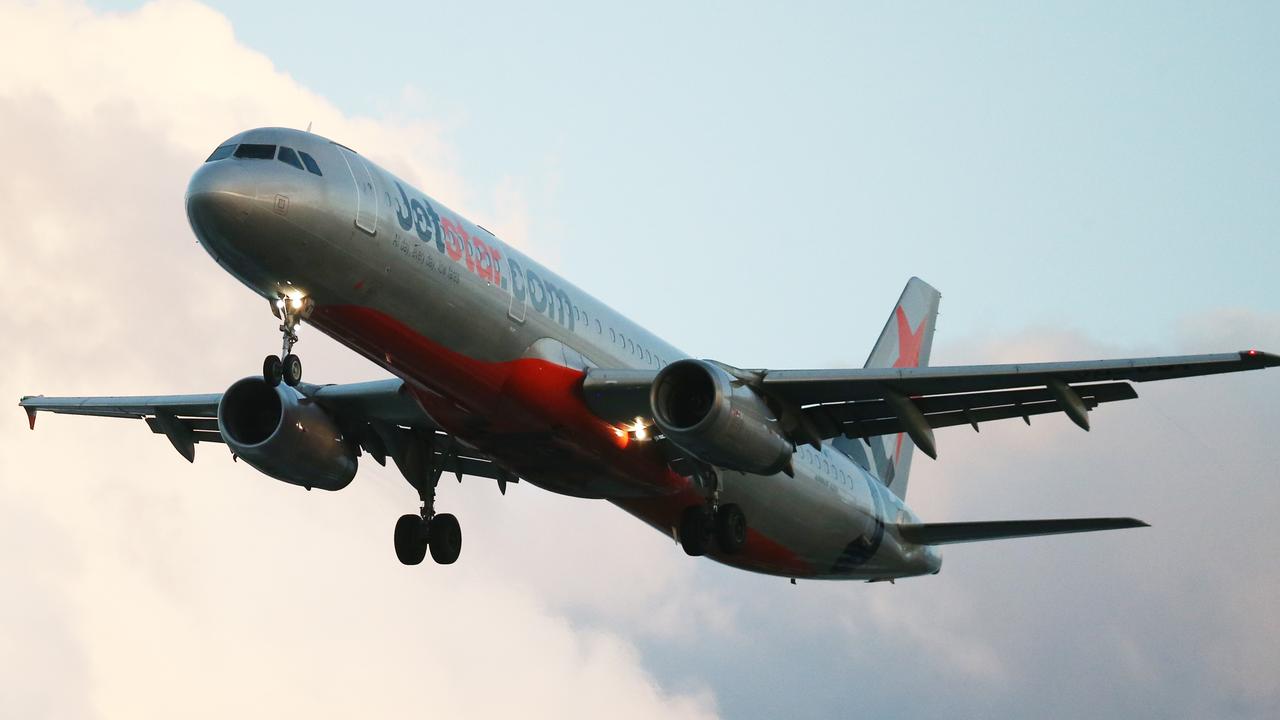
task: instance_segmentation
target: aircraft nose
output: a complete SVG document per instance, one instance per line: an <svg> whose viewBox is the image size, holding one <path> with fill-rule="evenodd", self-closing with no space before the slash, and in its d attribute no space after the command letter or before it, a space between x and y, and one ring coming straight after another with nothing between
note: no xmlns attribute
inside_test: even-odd
<svg viewBox="0 0 1280 720"><path fill-rule="evenodd" d="M224 161L205 163L194 173L186 192L186 208L189 221L193 230L202 243L211 251L227 250L237 234L237 229L242 228L253 213L255 205L255 189L251 175L244 170L240 163Z"/></svg>

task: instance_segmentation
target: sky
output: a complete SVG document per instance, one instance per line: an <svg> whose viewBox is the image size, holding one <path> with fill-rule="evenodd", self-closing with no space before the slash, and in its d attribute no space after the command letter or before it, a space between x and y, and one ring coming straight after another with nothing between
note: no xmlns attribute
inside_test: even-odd
<svg viewBox="0 0 1280 720"><path fill-rule="evenodd" d="M248 126L305 126L360 150L690 353L748 367L858 367L907 277L918 274L944 293L933 363L1004 362L1280 348L1280 311L1273 290L1280 248L1280 91L1267 72L1280 63L1276 7L1265 4L761 4L365 4L317 13L313 4L0 2L0 212L9 222L0 242L0 335L8 341L0 395L211 392L253 372L278 339L266 307L207 258L186 225L181 196L191 172L218 142ZM938 433L939 461L917 460L908 501L927 521L1133 514L1150 530L948 547L940 576L878 585L779 581L698 561L611 506L474 480L442 488L442 503L462 519L467 545L457 566L400 567L390 547L394 518L416 507L414 492L392 472L369 463L346 491L312 494L262 476L206 445L189 466L140 423L42 416L34 434L16 407L0 425L0 672L2 717L377 716L415 710L455 716L823 717L856 713L935 717L1273 717L1280 713L1280 572L1276 534L1280 372L1139 385L1140 400L1099 409L1087 435L1062 417ZM311 381L352 382L385 374L316 333L300 342Z"/></svg>

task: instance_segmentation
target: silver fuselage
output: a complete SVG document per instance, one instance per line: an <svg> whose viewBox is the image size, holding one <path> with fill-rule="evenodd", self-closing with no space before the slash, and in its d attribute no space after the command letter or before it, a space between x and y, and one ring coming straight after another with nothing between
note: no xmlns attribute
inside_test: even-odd
<svg viewBox="0 0 1280 720"><path fill-rule="evenodd" d="M581 376L588 367L655 368L688 356L543 266L366 159L319 136L294 130L266 128L246 131L226 142L286 146L312 155L323 173L319 176L274 159L227 158L205 163L194 174L187 193L188 213L200 242L225 270L268 300L303 292L316 302L309 323L407 382L426 413L451 434L480 449L524 479L554 492L609 500L670 535L681 510L702 497L691 482L671 471L652 443L637 442L590 414L581 400ZM916 518L873 474L827 444L820 452L804 445L796 453L795 475L756 476L721 470L723 501L740 504L752 528L769 540L770 551L714 558L745 569L791 577L880 579L938 572L942 560L934 548L902 542L893 527Z"/></svg>

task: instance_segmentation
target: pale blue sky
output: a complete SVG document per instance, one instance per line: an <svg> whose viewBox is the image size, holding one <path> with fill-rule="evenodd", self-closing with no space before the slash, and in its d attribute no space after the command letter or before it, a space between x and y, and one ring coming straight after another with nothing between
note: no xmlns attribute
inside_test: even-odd
<svg viewBox="0 0 1280 720"><path fill-rule="evenodd" d="M1275 309L1272 275L1280 265L1280 140L1280 87L1267 71L1280 66L1275 4L1072 3L1054 7L1021 3L856 5L849 3L360 3L341 11L305 3L211 2L232 19L239 38L351 114L405 114L442 123L472 186L488 189L508 177L530 202L530 252L549 246L564 274L689 351L750 365L815 364L862 358L904 279L919 274L944 292L942 331L950 336L1048 323L1159 347L1176 318L1214 306ZM824 348L805 339L828 329L832 316L845 328ZM946 362L946 342L940 341L934 358ZM304 126L308 118L280 118L282 123ZM407 86L419 99L402 101Z"/></svg>

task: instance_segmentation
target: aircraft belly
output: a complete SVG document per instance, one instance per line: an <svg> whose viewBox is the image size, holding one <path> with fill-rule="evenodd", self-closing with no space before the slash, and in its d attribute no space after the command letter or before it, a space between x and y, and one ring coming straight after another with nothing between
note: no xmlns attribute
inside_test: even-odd
<svg viewBox="0 0 1280 720"><path fill-rule="evenodd" d="M809 564L815 573L831 565L850 537L851 529L861 518L855 507L845 502L798 469L797 475L793 478L786 475L762 476L725 472L722 501L735 503L742 507L752 527L783 544Z"/></svg>

